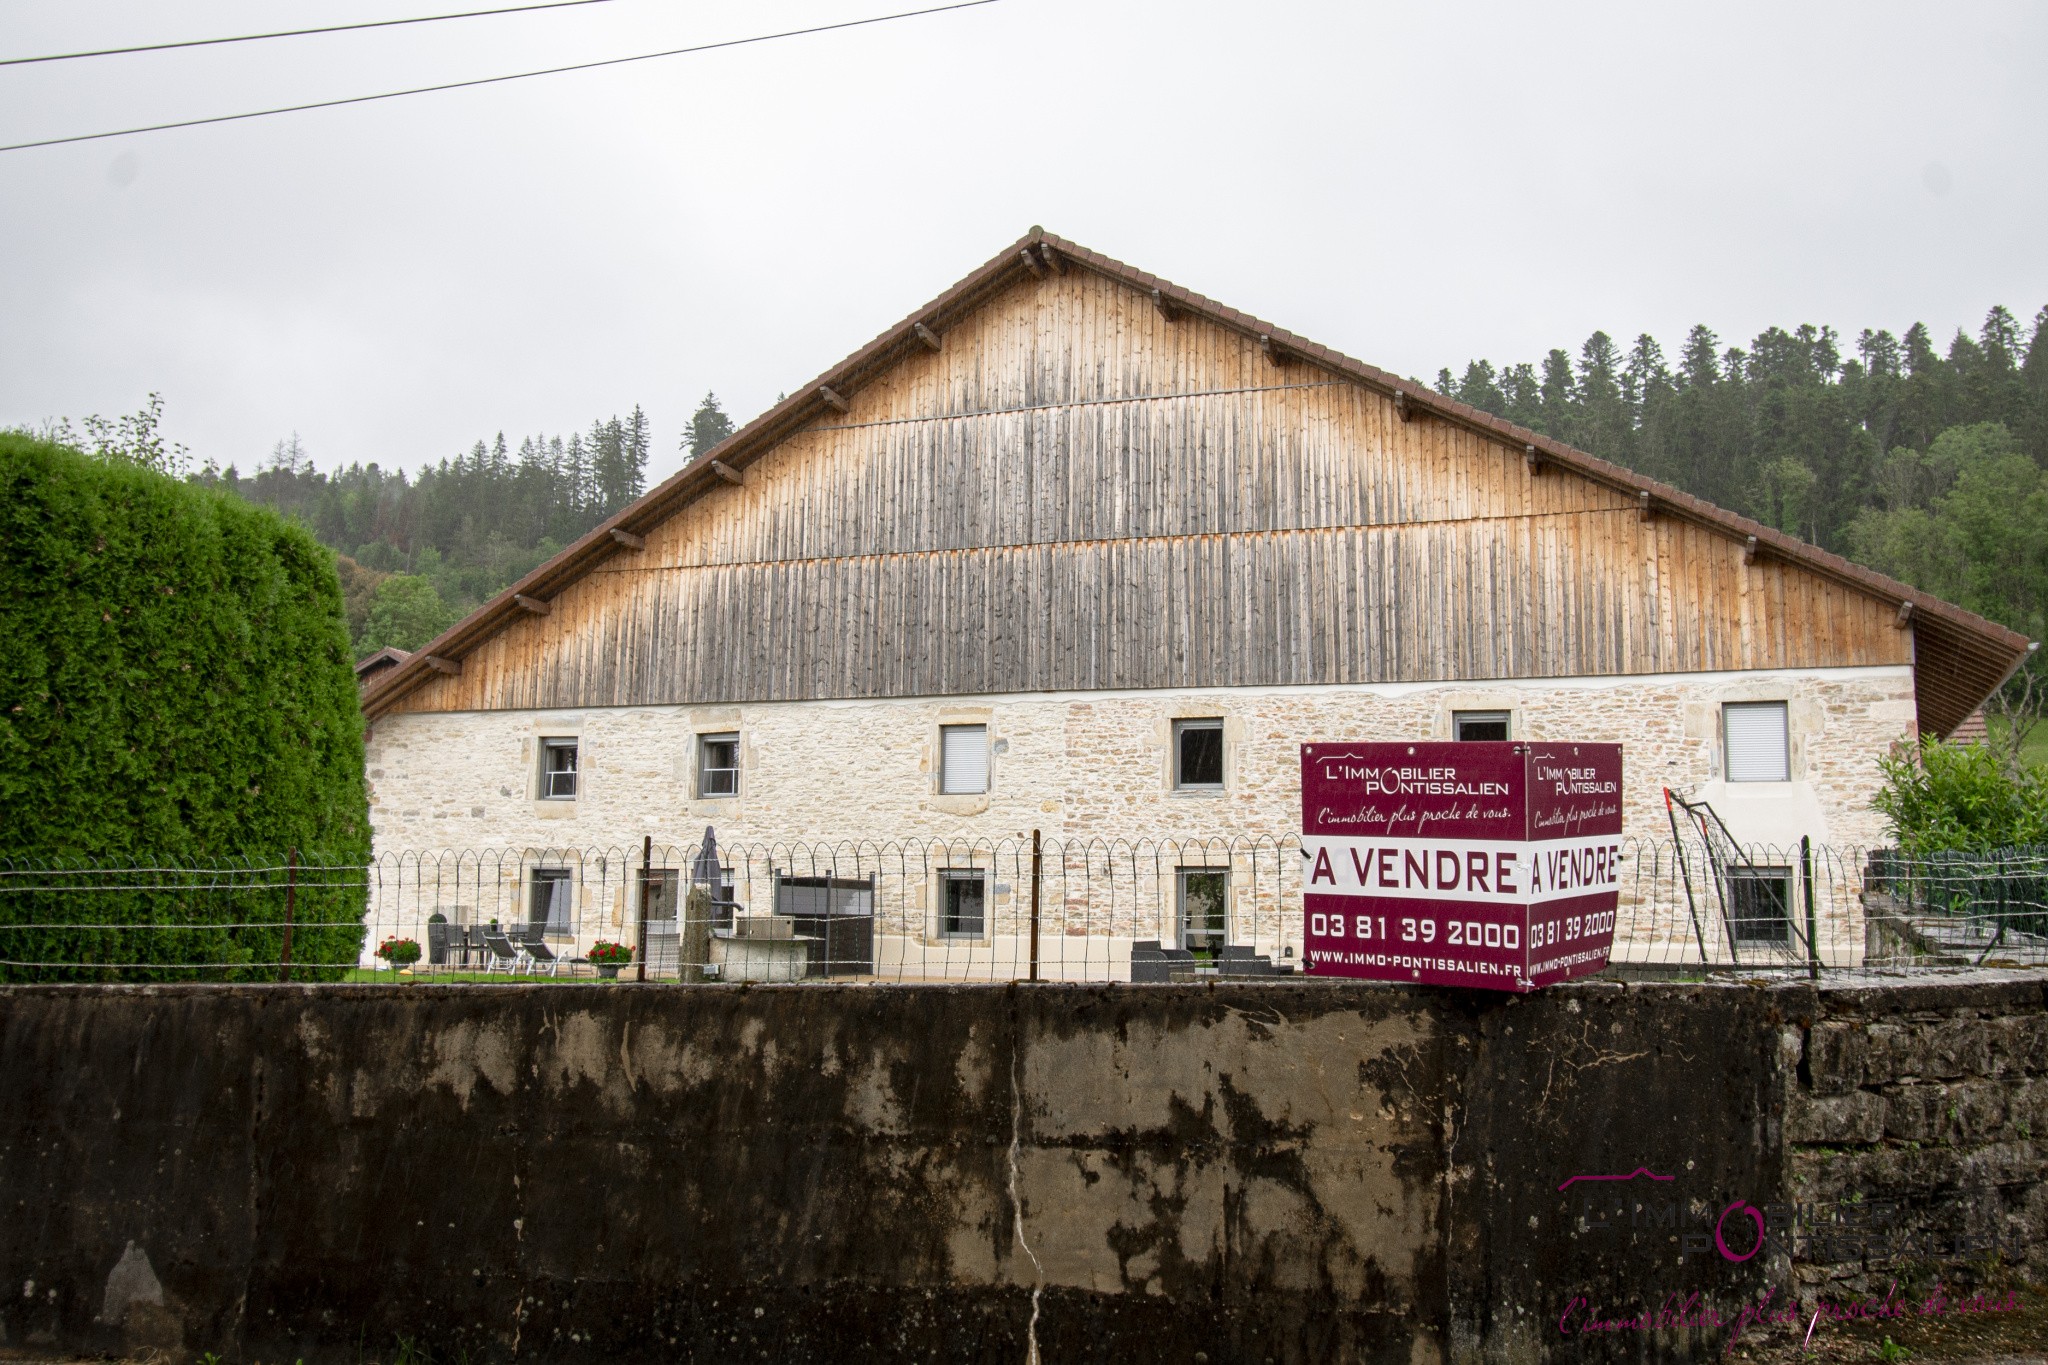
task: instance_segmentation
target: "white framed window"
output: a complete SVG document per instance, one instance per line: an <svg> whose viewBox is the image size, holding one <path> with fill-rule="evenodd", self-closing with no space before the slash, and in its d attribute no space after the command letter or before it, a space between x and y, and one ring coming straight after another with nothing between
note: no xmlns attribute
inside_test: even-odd
<svg viewBox="0 0 2048 1365"><path fill-rule="evenodd" d="M1728 782L1784 782L1790 780L1788 706L1784 701L1725 703L1723 707L1725 777Z"/></svg>
<svg viewBox="0 0 2048 1365"><path fill-rule="evenodd" d="M983 723L940 726L941 769L939 790L943 794L978 794L988 792L989 773L987 727Z"/></svg>
<svg viewBox="0 0 2048 1365"><path fill-rule="evenodd" d="M1224 784L1223 720L1219 718L1176 719L1173 723L1174 766L1174 788L1181 790L1223 790Z"/></svg>
<svg viewBox="0 0 2048 1365"><path fill-rule="evenodd" d="M710 799L737 796L739 791L739 737L736 732L700 734L697 741L697 798Z"/></svg>
<svg viewBox="0 0 2048 1365"><path fill-rule="evenodd" d="M1176 869L1178 913L1181 947L1196 954L1197 958L1212 962L1220 960L1227 935L1228 871L1220 868L1182 867Z"/></svg>
<svg viewBox="0 0 2048 1365"><path fill-rule="evenodd" d="M1729 918L1732 936L1737 943L1788 945L1791 940L1794 876L1790 867L1741 867L1728 870Z"/></svg>
<svg viewBox="0 0 2048 1365"><path fill-rule="evenodd" d="M572 736L540 739L540 769L538 795L543 800L574 800L578 790L578 740Z"/></svg>
<svg viewBox="0 0 2048 1365"><path fill-rule="evenodd" d="M1505 741L1511 739L1511 712L1497 710L1493 711L1457 711L1453 713L1453 738L1458 741Z"/></svg>
<svg viewBox="0 0 2048 1365"><path fill-rule="evenodd" d="M939 872L938 931L942 939L982 939L986 930L987 882L985 872L971 869L949 870Z"/></svg>

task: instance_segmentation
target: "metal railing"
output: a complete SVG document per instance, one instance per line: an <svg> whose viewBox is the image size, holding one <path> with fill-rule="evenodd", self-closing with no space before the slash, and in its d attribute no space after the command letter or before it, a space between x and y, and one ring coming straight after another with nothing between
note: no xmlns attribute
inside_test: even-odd
<svg viewBox="0 0 2048 1365"><path fill-rule="evenodd" d="M1005 982L1017 980L1156 981L1296 977L1303 967L1304 871L1299 839L1291 837L1060 838L1054 837L762 842L714 847L523 848L389 852L361 867L290 856L192 865L139 861L124 866L0 860L0 979L18 981L488 981L527 980ZM1610 971L1643 974L1886 972L1962 966L2048 966L2048 848L1906 858L1895 851L1625 839Z"/></svg>

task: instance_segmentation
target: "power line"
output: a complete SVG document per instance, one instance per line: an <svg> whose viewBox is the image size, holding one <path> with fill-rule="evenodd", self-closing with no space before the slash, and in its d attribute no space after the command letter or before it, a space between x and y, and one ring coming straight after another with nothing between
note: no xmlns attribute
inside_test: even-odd
<svg viewBox="0 0 2048 1365"><path fill-rule="evenodd" d="M546 2L456 13L423 16L206 39L181 41L0 60L0 66L42 63L188 48L387 27L606 3L611 0L546 0Z"/></svg>
<svg viewBox="0 0 2048 1365"><path fill-rule="evenodd" d="M959 0L953 3L922 9L674 49L523 72L226 115L214 116L12 144L0 145L0 153L215 124L393 99L407 96L483 86L543 76L595 69L865 26L993 4L999 0Z"/></svg>

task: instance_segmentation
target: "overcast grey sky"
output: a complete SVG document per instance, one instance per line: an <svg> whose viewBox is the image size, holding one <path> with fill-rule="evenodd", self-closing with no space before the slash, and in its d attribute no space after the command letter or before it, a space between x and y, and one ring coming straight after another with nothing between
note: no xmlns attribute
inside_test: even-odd
<svg viewBox="0 0 2048 1365"><path fill-rule="evenodd" d="M372 460L414 468L496 433L562 432L643 404L659 436L651 475L672 471L681 424L707 388L743 420L894 322L1035 223L1389 369L1424 377L1476 355L1522 361L1603 328L1625 339L1647 329L1671 352L1695 320L1740 344L1766 325L1975 327L1996 302L2030 320L2048 300L2048 6L2033 4L1421 5L1003 0L983 8L638 65L220 126L0 155L0 425L131 411L161 390L170 434L205 459L251 467L293 429L322 466ZM0 70L0 143L248 109L647 51L915 7L915 0L614 1L536 14ZM56 5L0 3L0 56L476 8L459 0L92 0Z"/></svg>

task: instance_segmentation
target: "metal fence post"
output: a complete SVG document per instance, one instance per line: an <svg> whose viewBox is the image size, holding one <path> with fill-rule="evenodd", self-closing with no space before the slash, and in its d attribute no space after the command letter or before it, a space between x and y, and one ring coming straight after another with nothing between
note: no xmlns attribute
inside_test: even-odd
<svg viewBox="0 0 2048 1365"><path fill-rule="evenodd" d="M1041 887L1042 857L1041 832L1034 828L1032 836L1030 949L1030 964L1029 979L1034 982L1039 981L1040 967L1040 941Z"/></svg>
<svg viewBox="0 0 2048 1365"><path fill-rule="evenodd" d="M1802 835L1801 842L1802 877L1804 889L1810 980L1817 981L1820 969L1820 960L1818 950L1816 914L1814 904L1813 865L1810 836Z"/></svg>
<svg viewBox="0 0 2048 1365"><path fill-rule="evenodd" d="M287 876L281 956L281 982L289 982L291 977L296 871L296 847L288 851Z"/></svg>
<svg viewBox="0 0 2048 1365"><path fill-rule="evenodd" d="M643 857L640 878L637 943L635 954L636 982L643 984L646 980L647 925L649 895L651 887L651 833L643 838Z"/></svg>

